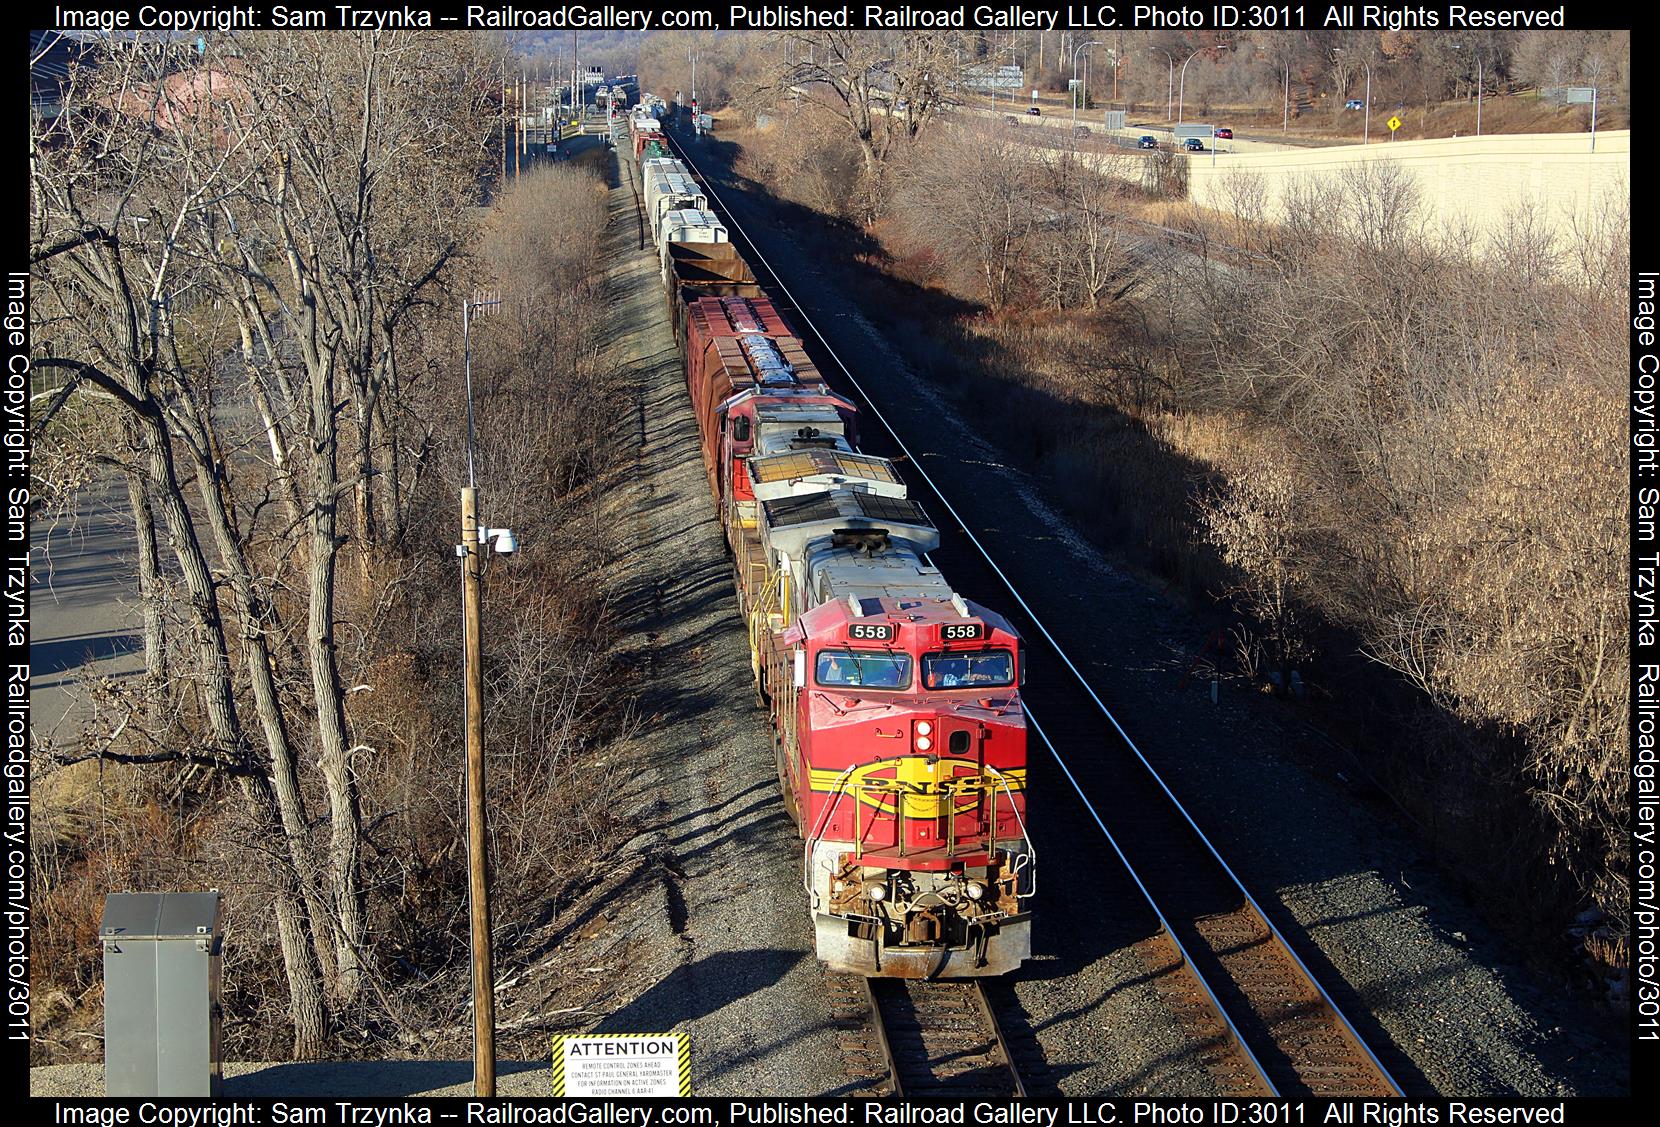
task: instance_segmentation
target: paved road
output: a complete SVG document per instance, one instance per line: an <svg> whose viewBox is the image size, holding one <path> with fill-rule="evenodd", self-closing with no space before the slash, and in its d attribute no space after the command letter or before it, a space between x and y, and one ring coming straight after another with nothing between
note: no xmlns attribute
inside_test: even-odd
<svg viewBox="0 0 1660 1127"><path fill-rule="evenodd" d="M39 517L31 522L30 568L31 668L30 724L36 734L70 740L86 717L85 707L74 699L74 687L87 671L110 677L128 677L143 670L142 616L136 601L136 549L129 518L125 514L125 489L113 481L84 490L74 517L52 524Z"/></svg>

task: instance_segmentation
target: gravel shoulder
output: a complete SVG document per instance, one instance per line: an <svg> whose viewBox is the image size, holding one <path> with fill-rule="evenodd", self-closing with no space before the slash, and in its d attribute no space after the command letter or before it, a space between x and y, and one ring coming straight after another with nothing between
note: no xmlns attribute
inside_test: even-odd
<svg viewBox="0 0 1660 1127"><path fill-rule="evenodd" d="M992 441L963 420L860 314L858 283L820 262L778 224L777 213L753 184L732 182L706 149L701 156L725 201L796 297L978 536L1252 892L1299 947L1345 1010L1371 1015L1362 1025L1397 1048L1418 1075L1398 1077L1414 1092L1453 1095L1609 1095L1629 1092L1629 1051L1600 1023L1526 968L1389 817L1359 800L1329 771L1313 772L1303 764L1326 755L1280 703L1224 683L1219 702L1210 703L1207 684L1181 684L1183 672L1209 629L1147 582L1120 569L1043 499L1044 483L1013 467ZM1056 843L1045 854L1047 882L1070 876L1057 871L1070 843ZM1006 591L969 592L994 606L1009 602Z"/></svg>
<svg viewBox="0 0 1660 1127"><path fill-rule="evenodd" d="M631 974L651 985L592 1027L596 1032L688 1031L692 1048L694 1093L701 1095L818 1094L843 1085L835 1025L822 990L798 876L799 840L778 796L767 717L754 703L746 636L737 614L730 564L698 451L697 432L654 258L639 247L632 168L619 159L609 243L615 358L634 388L634 402L618 424L619 440L637 445L636 471L614 497L628 553L614 565L634 641L634 663L644 674L639 706L646 723L652 803L645 846L662 874L663 908L636 922L651 936Z"/></svg>

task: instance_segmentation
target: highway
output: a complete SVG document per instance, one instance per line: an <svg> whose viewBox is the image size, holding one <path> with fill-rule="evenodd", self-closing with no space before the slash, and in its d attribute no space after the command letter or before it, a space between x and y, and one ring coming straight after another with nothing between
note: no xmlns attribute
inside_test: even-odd
<svg viewBox="0 0 1660 1127"><path fill-rule="evenodd" d="M136 547L126 506L125 489L113 479L84 489L73 518L53 523L37 516L30 521L30 725L35 736L72 741L87 718L86 704L74 701L74 689L86 673L120 679L143 671L142 615L137 605Z"/></svg>

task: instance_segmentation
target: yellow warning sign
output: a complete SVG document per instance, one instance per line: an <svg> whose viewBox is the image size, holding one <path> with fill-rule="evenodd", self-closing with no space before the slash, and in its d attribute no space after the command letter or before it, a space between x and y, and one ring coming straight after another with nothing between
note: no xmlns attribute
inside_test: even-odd
<svg viewBox="0 0 1660 1127"><path fill-rule="evenodd" d="M555 1035L552 1040L552 1095L568 1097L690 1097L689 1037L683 1032L660 1034L587 1034Z"/></svg>
<svg viewBox="0 0 1660 1127"><path fill-rule="evenodd" d="M1402 123L1401 119L1397 116L1392 116L1386 123L1389 129L1393 132L1397 130L1401 127Z"/></svg>

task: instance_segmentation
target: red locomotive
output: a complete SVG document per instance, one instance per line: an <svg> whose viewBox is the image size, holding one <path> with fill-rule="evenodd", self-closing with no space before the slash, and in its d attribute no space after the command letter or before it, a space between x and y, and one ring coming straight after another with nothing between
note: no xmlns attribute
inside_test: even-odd
<svg viewBox="0 0 1660 1127"><path fill-rule="evenodd" d="M779 779L785 802L803 837L803 883L814 918L818 957L838 971L913 978L997 975L1015 968L1031 953L1029 899L1035 890L1036 857L1026 826L1026 725L1019 692L1025 658L1018 634L1002 616L963 599L930 561L940 534L887 460L857 451L857 407L831 389L730 242L670 243L661 247L668 297L701 435L704 463L731 550L758 691L771 707Z"/></svg>

